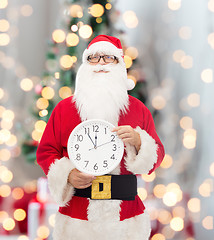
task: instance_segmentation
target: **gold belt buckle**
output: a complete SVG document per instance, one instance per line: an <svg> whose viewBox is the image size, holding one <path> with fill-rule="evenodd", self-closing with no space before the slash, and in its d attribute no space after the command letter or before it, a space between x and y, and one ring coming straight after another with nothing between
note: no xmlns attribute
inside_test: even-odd
<svg viewBox="0 0 214 240"><path fill-rule="evenodd" d="M107 175L108 176L97 176L95 180L92 181L91 194L91 199L111 199L111 176ZM104 185L103 186L103 188L100 192L100 184Z"/></svg>

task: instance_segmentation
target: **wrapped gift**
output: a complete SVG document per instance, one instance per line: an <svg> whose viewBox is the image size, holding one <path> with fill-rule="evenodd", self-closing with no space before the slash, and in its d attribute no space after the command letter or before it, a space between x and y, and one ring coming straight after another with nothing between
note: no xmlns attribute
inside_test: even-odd
<svg viewBox="0 0 214 240"><path fill-rule="evenodd" d="M28 232L29 240L33 240L38 238L40 239L44 239L51 240L52 238L52 233L54 225L55 215L58 209L58 207L51 199L48 187L47 179L45 178L41 178L38 180L37 187L37 194L35 198L31 201L28 207Z"/></svg>

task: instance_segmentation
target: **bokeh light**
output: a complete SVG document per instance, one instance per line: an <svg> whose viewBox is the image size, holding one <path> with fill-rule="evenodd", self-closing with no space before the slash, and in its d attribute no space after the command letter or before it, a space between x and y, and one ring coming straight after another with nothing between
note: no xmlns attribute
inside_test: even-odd
<svg viewBox="0 0 214 240"><path fill-rule="evenodd" d="M128 28L136 28L138 24L138 19L135 12L131 11L125 11L123 14L123 20L125 24Z"/></svg>
<svg viewBox="0 0 214 240"><path fill-rule="evenodd" d="M163 198L164 194L166 193L166 189L165 185L161 184L157 184L153 189L153 194L154 192L155 197L159 198Z"/></svg>
<svg viewBox="0 0 214 240"><path fill-rule="evenodd" d="M155 179L156 175L155 172L152 172L150 175L144 174L141 175L142 179L146 182L151 182Z"/></svg>
<svg viewBox="0 0 214 240"><path fill-rule="evenodd" d="M63 55L60 59L60 64L62 68L66 69L70 69L72 67L73 63L72 57L69 55Z"/></svg>
<svg viewBox="0 0 214 240"><path fill-rule="evenodd" d="M213 184L214 186L213 181L212 179L205 179L201 185L199 187L199 192L201 196L206 197L210 197L211 193L213 190Z"/></svg>
<svg viewBox="0 0 214 240"><path fill-rule="evenodd" d="M112 6L110 3L107 3L105 6L106 9L109 10L113 7Z"/></svg>
<svg viewBox="0 0 214 240"><path fill-rule="evenodd" d="M34 130L32 133L32 139L39 142L41 139L43 133L39 131Z"/></svg>
<svg viewBox="0 0 214 240"><path fill-rule="evenodd" d="M128 47L125 51L125 55L129 56L129 58L130 56L132 60L136 59L137 58L139 53L138 52L137 48L133 47Z"/></svg>
<svg viewBox="0 0 214 240"><path fill-rule="evenodd" d="M203 82L208 83L212 83L213 81L213 70L211 69L204 69L201 74L201 78Z"/></svg>
<svg viewBox="0 0 214 240"><path fill-rule="evenodd" d="M185 69L189 69L193 67L193 58L190 56L187 55L185 56L181 59L181 66Z"/></svg>
<svg viewBox="0 0 214 240"><path fill-rule="evenodd" d="M174 207L172 211L173 217L179 217L183 219L184 219L186 214L185 213L185 208L181 206L177 206L175 207Z"/></svg>
<svg viewBox="0 0 214 240"><path fill-rule="evenodd" d="M30 239L26 236L24 235L20 235L22 236L19 236L17 240L28 240Z"/></svg>
<svg viewBox="0 0 214 240"><path fill-rule="evenodd" d="M72 5L70 7L70 16L74 17L75 18L82 18L83 16L83 10L81 6L76 4Z"/></svg>
<svg viewBox="0 0 214 240"><path fill-rule="evenodd" d="M73 46L77 46L79 42L79 38L77 34L73 33L69 33L66 38L67 47L68 46L72 47Z"/></svg>
<svg viewBox="0 0 214 240"><path fill-rule="evenodd" d="M22 16L27 17L31 16L33 13L33 9L31 5L27 4L25 5L23 5L20 10Z"/></svg>
<svg viewBox="0 0 214 240"><path fill-rule="evenodd" d="M18 187L17 187L13 189L12 193L12 197L17 200L21 199L24 195L24 192L22 188Z"/></svg>
<svg viewBox="0 0 214 240"><path fill-rule="evenodd" d="M60 29L58 29L54 30L54 32L52 33L52 37L53 39L56 43L60 43L64 42L64 41L66 37L65 32L64 31Z"/></svg>
<svg viewBox="0 0 214 240"><path fill-rule="evenodd" d="M184 147L188 149L192 149L196 147L197 133L195 129L187 129L184 133L183 139L183 143Z"/></svg>
<svg viewBox="0 0 214 240"><path fill-rule="evenodd" d="M208 9L212 12L214 12L214 0L209 0L208 5Z"/></svg>
<svg viewBox="0 0 214 240"><path fill-rule="evenodd" d="M132 58L126 55L124 57L124 61L127 69L131 67L133 62L132 63Z"/></svg>
<svg viewBox="0 0 214 240"><path fill-rule="evenodd" d="M148 193L147 195L147 192L145 188L138 188L138 194L141 200L144 201L147 197Z"/></svg>
<svg viewBox="0 0 214 240"><path fill-rule="evenodd" d="M102 19L103 18L100 17L96 18L96 22L99 23L103 22L102 21Z"/></svg>
<svg viewBox="0 0 214 240"><path fill-rule="evenodd" d="M158 234L154 234L151 239L152 240L165 240L166 239L164 235L160 233L156 233Z"/></svg>
<svg viewBox="0 0 214 240"><path fill-rule="evenodd" d="M166 105L166 99L161 95L157 95L153 97L152 100L152 105L155 109L159 110L163 109Z"/></svg>
<svg viewBox="0 0 214 240"><path fill-rule="evenodd" d="M170 225L173 230L176 231L182 231L184 227L184 220L183 219L179 217L177 217L173 218L170 222Z"/></svg>
<svg viewBox="0 0 214 240"><path fill-rule="evenodd" d="M166 192L163 197L163 202L165 205L170 207L175 205L177 202L177 198L175 193L173 192Z"/></svg>
<svg viewBox="0 0 214 240"><path fill-rule="evenodd" d="M16 145L18 141L16 136L12 134L11 135L8 141L5 142L7 146L11 147Z"/></svg>
<svg viewBox="0 0 214 240"><path fill-rule="evenodd" d="M181 5L181 0L168 0L168 5L169 9L175 11L180 9Z"/></svg>
<svg viewBox="0 0 214 240"><path fill-rule="evenodd" d="M9 216L7 212L5 211L0 211L0 223L2 224L4 220L8 218Z"/></svg>
<svg viewBox="0 0 214 240"><path fill-rule="evenodd" d="M6 231L10 231L14 229L15 227L15 222L12 218L8 218L4 220L3 223L3 227Z"/></svg>
<svg viewBox="0 0 214 240"><path fill-rule="evenodd" d="M194 93L190 94L187 98L187 103L192 107L198 107L200 104L200 95L196 93Z"/></svg>
<svg viewBox="0 0 214 240"><path fill-rule="evenodd" d="M48 110L44 109L40 111L39 112L39 116L42 117L49 115L48 114Z"/></svg>
<svg viewBox="0 0 214 240"><path fill-rule="evenodd" d="M0 176L2 182L6 183L10 183L11 182L13 178L13 173L9 170L5 170L7 171L3 171L1 174L1 178Z"/></svg>
<svg viewBox="0 0 214 240"><path fill-rule="evenodd" d="M184 130L191 129L193 126L193 122L192 118L188 117L189 116L185 116L181 118L180 123L180 127L184 129Z"/></svg>
<svg viewBox="0 0 214 240"><path fill-rule="evenodd" d="M9 22L5 19L0 19L0 30L1 32L5 32L9 30L10 26Z"/></svg>
<svg viewBox="0 0 214 240"><path fill-rule="evenodd" d="M202 221L202 225L205 229L209 230L213 230L214 225L213 224L213 216L209 216L205 217Z"/></svg>
<svg viewBox="0 0 214 240"><path fill-rule="evenodd" d="M172 158L169 154L165 154L164 158L160 166L163 168L170 168L171 167L173 163L173 159Z"/></svg>
<svg viewBox="0 0 214 240"><path fill-rule="evenodd" d="M1 100L4 96L4 91L1 87L0 89L0 98Z"/></svg>
<svg viewBox="0 0 214 240"><path fill-rule="evenodd" d="M3 9L7 7L8 5L8 0L1 0L0 3L0 9Z"/></svg>
<svg viewBox="0 0 214 240"><path fill-rule="evenodd" d="M184 26L179 29L179 34L180 38L185 39L183 40L187 40L191 38L192 31L190 27L186 26Z"/></svg>
<svg viewBox="0 0 214 240"><path fill-rule="evenodd" d="M213 50L214 48L214 32L209 34L207 39L209 44Z"/></svg>
<svg viewBox="0 0 214 240"><path fill-rule="evenodd" d="M55 94L54 89L50 87L44 87L42 90L41 94L43 98L48 99L48 100L53 98Z"/></svg>
<svg viewBox="0 0 214 240"><path fill-rule="evenodd" d="M50 225L50 226L54 227L55 225L55 220L56 214L51 214L48 219L48 221Z"/></svg>
<svg viewBox="0 0 214 240"><path fill-rule="evenodd" d="M210 175L213 176L214 176L214 161L210 166L209 171L210 169Z"/></svg>
<svg viewBox="0 0 214 240"><path fill-rule="evenodd" d="M188 202L187 206L188 206L189 211L193 212L195 213L200 212L201 208L201 203L199 198L191 198Z"/></svg>
<svg viewBox="0 0 214 240"><path fill-rule="evenodd" d="M92 27L88 25L84 25L79 28L79 33L80 37L84 38L82 39L86 39L90 38L93 32L92 28L90 28Z"/></svg>
<svg viewBox="0 0 214 240"><path fill-rule="evenodd" d="M6 142L10 139L11 135L11 132L10 131L6 129L2 129L1 131L0 129L0 141L5 142Z"/></svg>
<svg viewBox="0 0 214 240"><path fill-rule="evenodd" d="M36 103L37 108L42 109L46 109L49 105L49 103L47 99L43 98L39 98Z"/></svg>
<svg viewBox="0 0 214 240"><path fill-rule="evenodd" d="M45 239L49 236L50 232L49 228L46 226L40 226L37 230L37 236L41 238L41 239Z"/></svg>
<svg viewBox="0 0 214 240"><path fill-rule="evenodd" d="M28 78L25 78L21 80L20 85L21 89L24 91L31 91L33 87L33 81L32 80Z"/></svg>
<svg viewBox="0 0 214 240"><path fill-rule="evenodd" d="M1 149L0 152L0 160L3 161L8 161L9 160L11 156L11 152L7 149Z"/></svg>
<svg viewBox="0 0 214 240"><path fill-rule="evenodd" d="M35 124L35 130L39 132L44 132L46 125L47 125L45 121L41 120L38 120Z"/></svg>
<svg viewBox="0 0 214 240"><path fill-rule="evenodd" d="M158 221L163 224L169 224L172 218L171 213L168 211L164 209L160 209L159 212L158 217Z"/></svg>
<svg viewBox="0 0 214 240"><path fill-rule="evenodd" d="M16 209L14 212L14 219L18 221L23 221L26 217L26 212L22 209Z"/></svg>
<svg viewBox="0 0 214 240"><path fill-rule="evenodd" d="M104 7L100 4L94 4L90 7L89 8L89 13L94 17L101 17L103 15L104 11Z"/></svg>
<svg viewBox="0 0 214 240"><path fill-rule="evenodd" d="M66 86L62 87L59 89L59 96L63 99L64 99L71 96L72 94L72 92L70 88Z"/></svg>
<svg viewBox="0 0 214 240"><path fill-rule="evenodd" d="M0 46L7 46L10 42L10 38L8 34L6 33L1 33L0 36Z"/></svg>
<svg viewBox="0 0 214 240"><path fill-rule="evenodd" d="M78 30L78 26L74 24L74 25L71 26L71 30L74 32L77 32Z"/></svg>

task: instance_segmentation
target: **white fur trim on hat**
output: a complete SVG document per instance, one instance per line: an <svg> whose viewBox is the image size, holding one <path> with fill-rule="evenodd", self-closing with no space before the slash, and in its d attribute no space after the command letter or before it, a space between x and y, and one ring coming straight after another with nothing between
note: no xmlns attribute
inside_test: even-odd
<svg viewBox="0 0 214 240"><path fill-rule="evenodd" d="M68 181L69 172L75 168L74 166L68 158L64 157L59 160L55 160L55 162L51 164L47 177L48 179L48 184L50 192L53 198L59 206L65 206L67 202L71 199L74 194L74 188Z"/></svg>
<svg viewBox="0 0 214 240"><path fill-rule="evenodd" d="M102 53L110 55L113 55L117 57L119 61L119 62L123 62L125 65L123 57L123 53L122 49L117 48L115 45L109 42L105 41L100 41L95 43L94 43L87 49L83 52L83 62L86 62L88 57L89 56L96 53Z"/></svg>
<svg viewBox="0 0 214 240"><path fill-rule="evenodd" d="M153 138L144 130L143 130L139 127L138 126L135 130L140 134L141 141L141 145L140 149L136 155L136 151L135 147L129 144L126 145L126 149L127 155L125 159L126 166L128 170L135 174L148 174L149 172L157 161L157 152L158 146Z"/></svg>

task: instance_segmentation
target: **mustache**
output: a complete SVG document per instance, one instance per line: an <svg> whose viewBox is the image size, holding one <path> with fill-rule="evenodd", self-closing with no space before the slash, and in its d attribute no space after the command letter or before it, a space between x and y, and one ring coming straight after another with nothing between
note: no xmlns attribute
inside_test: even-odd
<svg viewBox="0 0 214 240"><path fill-rule="evenodd" d="M112 68L112 66L102 65L98 64L100 65L90 66L92 70L93 71L97 72L102 71L111 72Z"/></svg>

